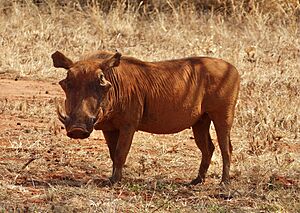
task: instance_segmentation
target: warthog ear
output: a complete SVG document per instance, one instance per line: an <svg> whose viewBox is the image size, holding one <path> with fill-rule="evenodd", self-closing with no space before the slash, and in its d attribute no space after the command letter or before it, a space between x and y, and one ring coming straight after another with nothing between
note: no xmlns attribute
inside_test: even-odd
<svg viewBox="0 0 300 213"><path fill-rule="evenodd" d="M51 57L53 61L53 66L57 68L63 68L67 69L71 68L73 64L72 60L71 60L61 53L62 52L57 51L51 55Z"/></svg>
<svg viewBox="0 0 300 213"><path fill-rule="evenodd" d="M109 58L104 60L100 65L100 67L102 70L106 70L112 68L112 67L116 67L120 64L121 54L122 53L116 52L114 55Z"/></svg>

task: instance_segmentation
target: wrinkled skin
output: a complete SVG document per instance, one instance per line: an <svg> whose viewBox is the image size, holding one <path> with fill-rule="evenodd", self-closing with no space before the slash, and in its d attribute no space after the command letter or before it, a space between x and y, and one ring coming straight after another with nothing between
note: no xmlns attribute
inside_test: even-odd
<svg viewBox="0 0 300 213"><path fill-rule="evenodd" d="M87 138L94 129L102 130L108 146L113 165L112 175L110 180L112 184L121 180L123 167L127 157L135 131L139 130L159 134L166 134L175 133L191 127L195 138L196 143L202 154L202 158L197 177L190 184L203 183L215 148L209 132L211 122L213 122L216 130L218 142L221 151L223 163L222 183L229 183L229 174L232 151L232 147L230 139L230 131L233 123L234 111L239 91L240 77L234 66L220 59L201 57L188 58L169 61L153 62L146 62L130 57L121 57L120 53L111 54L107 52L99 51L86 56L75 63L58 51L52 55L54 66L68 70L67 78L59 82L66 95L65 112L58 107L57 111L60 119L65 126L69 137L78 139Z"/></svg>

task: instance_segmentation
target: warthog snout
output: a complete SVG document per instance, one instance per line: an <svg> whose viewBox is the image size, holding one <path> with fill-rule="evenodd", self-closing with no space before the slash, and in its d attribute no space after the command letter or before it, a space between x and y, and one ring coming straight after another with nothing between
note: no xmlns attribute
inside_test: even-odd
<svg viewBox="0 0 300 213"><path fill-rule="evenodd" d="M84 139L89 137L90 135L90 133L86 128L75 126L73 127L67 132L67 136L74 139Z"/></svg>
<svg viewBox="0 0 300 213"><path fill-rule="evenodd" d="M89 117L85 119L82 119L74 117L71 116L68 123L65 124L65 125L67 132L67 136L74 139L83 139L88 138L93 130L93 128L95 120L94 118Z"/></svg>
<svg viewBox="0 0 300 213"><path fill-rule="evenodd" d="M59 120L63 123L65 127L67 132L67 136L74 139L83 139L88 138L93 130L94 123L95 123L97 119L93 117L85 117L84 119L80 116L71 116L67 115L57 104L57 112Z"/></svg>

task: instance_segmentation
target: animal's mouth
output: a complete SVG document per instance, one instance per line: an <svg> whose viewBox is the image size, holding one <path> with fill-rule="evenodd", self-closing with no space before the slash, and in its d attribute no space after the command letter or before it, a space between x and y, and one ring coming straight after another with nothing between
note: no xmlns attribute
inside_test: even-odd
<svg viewBox="0 0 300 213"><path fill-rule="evenodd" d="M80 127L75 127L71 128L67 133L67 136L74 139L84 139L89 137L90 136L90 132L85 129L86 128Z"/></svg>

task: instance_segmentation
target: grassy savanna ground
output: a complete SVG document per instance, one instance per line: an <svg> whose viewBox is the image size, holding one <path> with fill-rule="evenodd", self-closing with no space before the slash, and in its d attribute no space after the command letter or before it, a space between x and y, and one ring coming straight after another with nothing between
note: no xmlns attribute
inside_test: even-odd
<svg viewBox="0 0 300 213"><path fill-rule="evenodd" d="M39 7L26 1L22 4L0 1L0 128L0 211L71 212L218 212L300 212L300 144L299 140L300 90L300 60L299 1L252 1L251 11L232 1L226 10L219 5L218 10L196 8L189 4L180 4L174 1L166 1L161 9L154 2L150 11L118 3L104 12L95 4L82 7L75 3L63 6L50 2ZM90 138L85 140L69 140L55 115L55 102L64 98L57 82L67 74L64 70L53 68L50 55L58 49L76 61L84 52L98 49L113 50L145 60L160 60L202 55L222 58L237 66L242 78L241 88L232 135L234 151L231 173L232 183L228 187L219 186L222 164L219 147L215 152L205 185L185 186L197 173L201 155L192 138L191 129L172 135L159 135L137 132L127 162L123 182L112 187L102 186L102 182L110 175L111 163L106 145L101 132L94 132ZM212 128L213 141L217 147L213 126Z"/></svg>

